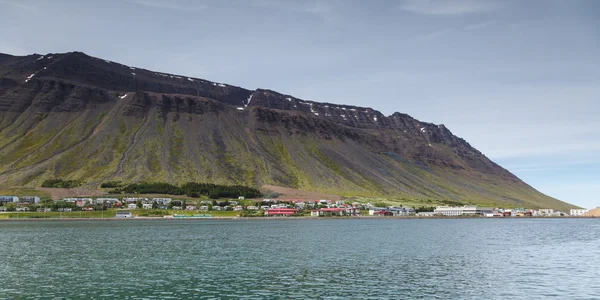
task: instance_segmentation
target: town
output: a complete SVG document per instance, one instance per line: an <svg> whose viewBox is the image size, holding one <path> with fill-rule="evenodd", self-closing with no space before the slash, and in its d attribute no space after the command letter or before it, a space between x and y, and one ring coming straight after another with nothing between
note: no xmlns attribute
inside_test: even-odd
<svg viewBox="0 0 600 300"><path fill-rule="evenodd" d="M0 196L0 212L39 212L45 213L58 212L63 213L101 211L104 218L104 211L113 213L113 217L122 218L146 217L150 216L168 218L189 218L200 217L204 218L224 216L221 212L232 212L225 215L232 217L292 217L296 216L315 217L462 217L578 217L583 216L590 210L582 209L572 209L568 212L548 209L502 208L488 208L470 205L458 206L439 206L427 208L419 208L366 203L327 200L283 199L261 199L257 200L240 198L233 200L180 200L169 198L126 197L122 198L66 198L56 201L40 201L40 197L34 196ZM107 213L108 218L112 215Z"/></svg>

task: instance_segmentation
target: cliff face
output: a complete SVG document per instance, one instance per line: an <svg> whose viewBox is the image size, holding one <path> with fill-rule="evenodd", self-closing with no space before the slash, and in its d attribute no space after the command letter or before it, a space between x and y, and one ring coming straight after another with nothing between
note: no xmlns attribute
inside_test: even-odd
<svg viewBox="0 0 600 300"><path fill-rule="evenodd" d="M347 195L396 195L417 198L430 198L488 203L508 203L526 206L562 206L567 205L541 194L487 158L462 139L455 136L444 126L421 122L405 114L395 113L389 117L371 108L308 101L262 89L252 90L190 77L161 73L123 65L74 52L63 54L33 55L21 57L0 55L0 181L6 185L35 186L47 178L81 179L93 185L108 180L136 181L151 180L174 182L197 181L254 185L270 184Z"/></svg>

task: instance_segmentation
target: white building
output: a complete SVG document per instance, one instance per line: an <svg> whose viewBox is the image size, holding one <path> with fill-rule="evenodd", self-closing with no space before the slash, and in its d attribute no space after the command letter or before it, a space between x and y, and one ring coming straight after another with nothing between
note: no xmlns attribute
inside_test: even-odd
<svg viewBox="0 0 600 300"><path fill-rule="evenodd" d="M152 209L153 207L153 203L143 203L142 205L143 209Z"/></svg>
<svg viewBox="0 0 600 300"><path fill-rule="evenodd" d="M19 198L15 196L0 196L0 202L6 203L10 202L14 202L13 203L19 202Z"/></svg>
<svg viewBox="0 0 600 300"><path fill-rule="evenodd" d="M115 217L118 218L131 218L132 216L131 212L129 211L117 211Z"/></svg>
<svg viewBox="0 0 600 300"><path fill-rule="evenodd" d="M65 198L61 200L65 202L73 202L73 203L78 201L82 201L86 203L92 203L93 199L91 198Z"/></svg>
<svg viewBox="0 0 600 300"><path fill-rule="evenodd" d="M446 216L453 216L474 215L483 215L494 212L491 208L487 208L479 207L471 205L466 205L461 207L441 206L436 207L434 211L435 213L440 214Z"/></svg>
<svg viewBox="0 0 600 300"><path fill-rule="evenodd" d="M106 203L113 204L117 202L121 202L116 198L98 198L94 200L95 205L96 204L102 204Z"/></svg>
<svg viewBox="0 0 600 300"><path fill-rule="evenodd" d="M40 198L36 196L22 196L19 201L21 203L27 203L31 204L38 203L40 202Z"/></svg>
<svg viewBox="0 0 600 300"><path fill-rule="evenodd" d="M167 205L173 200L170 198L152 198L152 201L160 205Z"/></svg>
<svg viewBox="0 0 600 300"><path fill-rule="evenodd" d="M588 209L570 209L570 211L569 215L572 216L581 216L585 214L585 213L589 211Z"/></svg>

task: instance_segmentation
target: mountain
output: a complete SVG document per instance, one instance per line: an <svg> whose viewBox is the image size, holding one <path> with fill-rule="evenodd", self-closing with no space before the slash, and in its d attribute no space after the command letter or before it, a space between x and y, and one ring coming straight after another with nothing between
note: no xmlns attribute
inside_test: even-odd
<svg viewBox="0 0 600 300"><path fill-rule="evenodd" d="M16 56L0 54L0 181L5 186L37 187L43 180L54 178L82 180L93 187L111 179L125 182L156 181L179 183L191 181L246 185L259 187L266 184L350 196L385 196L412 199L429 199L512 206L566 208L571 205L543 195L489 159L462 139L453 135L445 126L422 122L400 112L387 116L371 108L307 101L265 89L251 90L201 79L146 70L92 57L79 52L60 54Z"/></svg>

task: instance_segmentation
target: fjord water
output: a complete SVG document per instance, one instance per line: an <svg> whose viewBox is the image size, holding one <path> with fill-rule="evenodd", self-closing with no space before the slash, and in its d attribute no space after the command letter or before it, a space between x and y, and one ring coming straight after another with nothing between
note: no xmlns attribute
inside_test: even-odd
<svg viewBox="0 0 600 300"><path fill-rule="evenodd" d="M328 298L332 299L369 298L518 299L548 298L589 299L600 297L600 219L450 219L446 220L364 219L321 219L317 220L163 221L68 221L0 222L0 250L2 254L0 298L106 298L250 298L261 299L284 298Z"/></svg>

